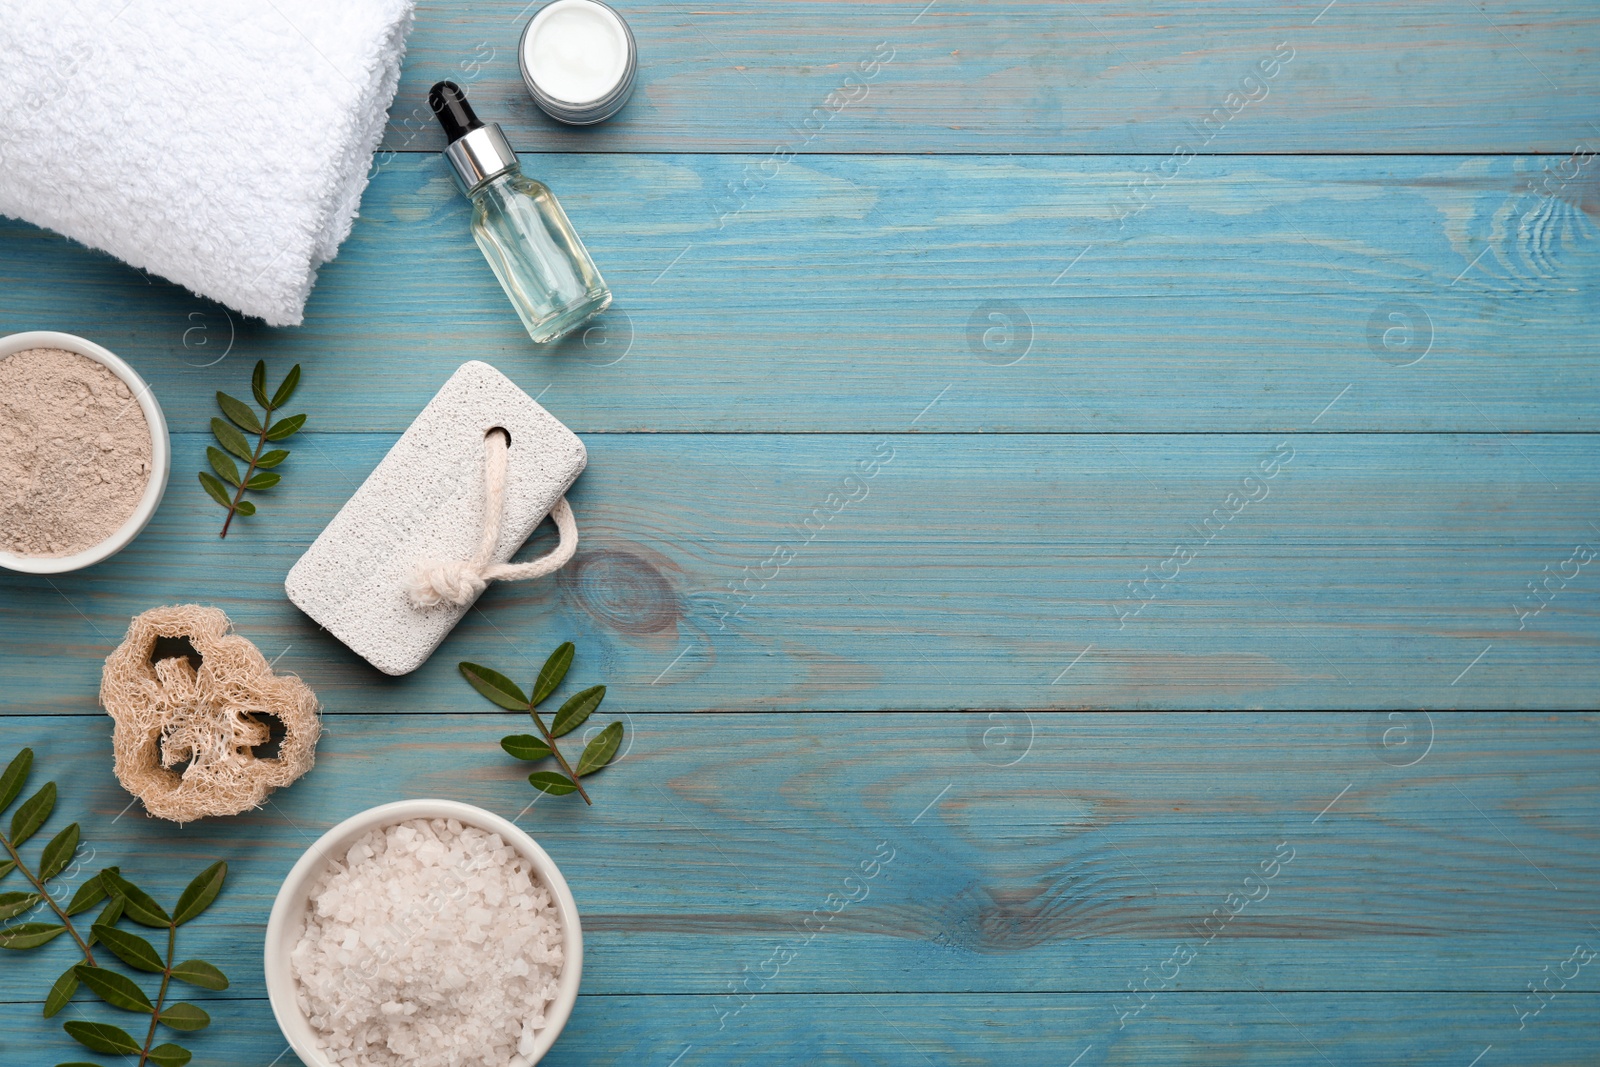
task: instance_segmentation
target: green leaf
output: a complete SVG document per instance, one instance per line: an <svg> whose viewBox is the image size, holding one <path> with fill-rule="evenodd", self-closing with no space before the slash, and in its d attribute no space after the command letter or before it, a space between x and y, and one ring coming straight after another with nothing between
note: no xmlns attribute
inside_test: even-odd
<svg viewBox="0 0 1600 1067"><path fill-rule="evenodd" d="M70 1001L77 991L79 983L75 967L69 967L53 984L47 996L43 1009L43 1017L48 1018L54 1017Z"/></svg>
<svg viewBox="0 0 1600 1067"><path fill-rule="evenodd" d="M19 794L30 772L33 761L33 753L31 748L23 748L10 762L4 772L0 774L0 813L7 809Z"/></svg>
<svg viewBox="0 0 1600 1067"><path fill-rule="evenodd" d="M25 923L14 926L0 929L0 949L19 951L35 948L47 943L66 931L65 925L37 923Z"/></svg>
<svg viewBox="0 0 1600 1067"><path fill-rule="evenodd" d="M221 450L213 446L208 446L206 450L207 457L213 470L222 481L237 487L241 482L241 476L238 468L231 457Z"/></svg>
<svg viewBox="0 0 1600 1067"><path fill-rule="evenodd" d="M458 666L461 673L477 691L502 708L518 711L528 711L529 701L515 683L505 676L491 669L469 662L461 662Z"/></svg>
<svg viewBox="0 0 1600 1067"><path fill-rule="evenodd" d="M251 476L245 487L250 490L262 490L270 488L278 484L281 479L281 475L268 471L260 471Z"/></svg>
<svg viewBox="0 0 1600 1067"><path fill-rule="evenodd" d="M210 424L214 434L223 447L240 459L247 463L252 459L252 449L238 429L221 418L213 417Z"/></svg>
<svg viewBox="0 0 1600 1067"><path fill-rule="evenodd" d="M551 756L551 748L542 740L532 734L508 735L501 739L501 747L510 755L520 760L534 761Z"/></svg>
<svg viewBox="0 0 1600 1067"><path fill-rule="evenodd" d="M277 421L266 432L266 440L274 442L283 440L297 432L305 423L307 416L300 414Z"/></svg>
<svg viewBox="0 0 1600 1067"><path fill-rule="evenodd" d="M217 861L208 867L192 880L182 893L173 913L174 925L182 925L201 915L215 899L222 888L227 874L227 864L223 861Z"/></svg>
<svg viewBox="0 0 1600 1067"><path fill-rule="evenodd" d="M108 895L98 873L82 883L65 910L68 916L74 916L92 908Z"/></svg>
<svg viewBox="0 0 1600 1067"><path fill-rule="evenodd" d="M212 499L224 508L232 508L232 502L221 481L211 474L203 471L198 474L199 480L207 493Z"/></svg>
<svg viewBox="0 0 1600 1067"><path fill-rule="evenodd" d="M218 968L202 960L190 960L177 964L172 970L172 977L204 989L220 991L229 988L229 982L225 975Z"/></svg>
<svg viewBox="0 0 1600 1067"><path fill-rule="evenodd" d="M251 516L256 514L257 509L255 504L247 500L240 500L236 509L239 514L246 516Z"/></svg>
<svg viewBox="0 0 1600 1067"><path fill-rule="evenodd" d="M266 452L257 459L256 463L257 469L267 469L275 467L290 455L289 450L275 449Z"/></svg>
<svg viewBox="0 0 1600 1067"><path fill-rule="evenodd" d="M76 851L79 842L80 830L79 824L73 823L54 836L45 846L41 854L39 876L42 882L54 877L67 867Z"/></svg>
<svg viewBox="0 0 1600 1067"><path fill-rule="evenodd" d="M142 1047L125 1031L118 1027L106 1024L73 1020L63 1024L64 1030L77 1041L94 1051L106 1054L139 1055Z"/></svg>
<svg viewBox="0 0 1600 1067"><path fill-rule="evenodd" d="M270 406L275 410L285 405L292 396L299 382L301 374L300 364L296 364L288 373L272 397Z"/></svg>
<svg viewBox="0 0 1600 1067"><path fill-rule="evenodd" d="M123 962L132 968L151 973L161 973L164 969L164 962L152 945L139 935L108 925L96 923L92 929L98 940Z"/></svg>
<svg viewBox="0 0 1600 1067"><path fill-rule="evenodd" d="M154 1013L154 1006L145 994L133 980L117 972L87 964L79 964L74 969L80 981L109 1005L130 1012Z"/></svg>
<svg viewBox="0 0 1600 1067"><path fill-rule="evenodd" d="M609 725L588 744L581 755L576 771L580 777L593 773L609 764L615 756L623 737L623 724L619 721Z"/></svg>
<svg viewBox="0 0 1600 1067"><path fill-rule="evenodd" d="M156 901L112 869L108 869L101 874L109 889L124 901L124 915L138 924L154 928L166 928L172 924L171 918Z"/></svg>
<svg viewBox="0 0 1600 1067"><path fill-rule="evenodd" d="M262 427L259 419L249 406L227 394L217 391L216 396L217 403L227 417L246 432L260 434Z"/></svg>
<svg viewBox="0 0 1600 1067"><path fill-rule="evenodd" d="M552 735L558 737L565 735L583 724L601 703L607 689L602 685L584 690L569 698L556 713L551 728Z"/></svg>
<svg viewBox="0 0 1600 1067"><path fill-rule="evenodd" d="M0 879L2 879L12 871L16 866L16 861L7 860L0 863Z"/></svg>
<svg viewBox="0 0 1600 1067"><path fill-rule="evenodd" d="M106 906L95 920L94 925L112 926L122 918L126 904L122 897L113 895L108 901ZM97 935L92 928L86 943L92 948L97 940Z"/></svg>
<svg viewBox="0 0 1600 1067"><path fill-rule="evenodd" d="M264 361L258 361L253 371L251 385L253 397L264 408L271 408L271 404L266 389L266 369Z"/></svg>
<svg viewBox="0 0 1600 1067"><path fill-rule="evenodd" d="M179 1002L166 1007L160 1014L159 1021L164 1025L180 1031L198 1031L210 1025L210 1016L198 1006L185 1002Z"/></svg>
<svg viewBox="0 0 1600 1067"><path fill-rule="evenodd" d="M542 792L552 795L566 795L575 792L577 787L571 780L560 774L553 772L533 772L528 779L531 785Z"/></svg>
<svg viewBox="0 0 1600 1067"><path fill-rule="evenodd" d="M10 828L11 849L19 849L43 825L53 810L56 799L56 787L53 781L48 783L22 804L13 815Z"/></svg>
<svg viewBox="0 0 1600 1067"><path fill-rule="evenodd" d="M164 1043L149 1050L147 1058L148 1062L159 1067L185 1067L193 1056L189 1051L173 1043Z"/></svg>
<svg viewBox="0 0 1600 1067"><path fill-rule="evenodd" d="M29 910L43 898L39 894L26 892L9 892L0 894L0 920L6 920Z"/></svg>
<svg viewBox="0 0 1600 1067"><path fill-rule="evenodd" d="M564 678L572 662L575 648L571 642L565 642L553 651L540 671L535 683L534 690L533 705L539 705L552 694Z"/></svg>

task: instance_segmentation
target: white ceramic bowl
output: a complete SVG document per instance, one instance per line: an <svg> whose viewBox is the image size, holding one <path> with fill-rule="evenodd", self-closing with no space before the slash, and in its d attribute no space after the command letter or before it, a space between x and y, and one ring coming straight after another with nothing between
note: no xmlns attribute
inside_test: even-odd
<svg viewBox="0 0 1600 1067"><path fill-rule="evenodd" d="M542 1059L557 1039L575 1003L582 972L582 935L575 901L562 874L545 851L528 835L506 819L472 805L441 799L420 799L385 804L360 813L331 828L302 855L279 890L269 917L265 942L265 978L271 1006L282 1033L306 1067L332 1067L319 1049L312 1029L299 1007L289 956L301 932L301 924L313 883L330 859L341 857L356 840L374 829L416 819L454 818L463 824L499 834L502 840L522 854L551 893L563 927L564 963L556 995L545 1010L547 1024L538 1037L531 1063Z"/></svg>
<svg viewBox="0 0 1600 1067"><path fill-rule="evenodd" d="M51 574L78 570L99 562L121 550L141 532L153 516L162 499L168 481L171 464L170 436L162 410L147 384L128 364L103 347L75 335L51 331L30 331L0 338L0 359L31 348L56 348L74 352L105 365L125 383L139 404L151 433L151 470L145 493L125 522L108 538L96 545L74 554L62 556L23 556L0 550L0 567L27 573Z"/></svg>

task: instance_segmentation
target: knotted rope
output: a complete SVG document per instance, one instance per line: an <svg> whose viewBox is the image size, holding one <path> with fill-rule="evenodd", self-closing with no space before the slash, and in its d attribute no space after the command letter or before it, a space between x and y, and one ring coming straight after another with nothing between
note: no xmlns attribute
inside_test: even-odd
<svg viewBox="0 0 1600 1067"><path fill-rule="evenodd" d="M500 536L508 462L509 440L504 432L490 431L484 440L486 449L484 527L478 550L471 560L419 560L407 581L407 594L412 603L421 609L444 603L465 607L484 591L489 580L518 581L541 577L552 573L570 561L577 547L578 537L574 516L564 496L549 511L559 531L559 545L546 556L524 563L490 563Z"/></svg>

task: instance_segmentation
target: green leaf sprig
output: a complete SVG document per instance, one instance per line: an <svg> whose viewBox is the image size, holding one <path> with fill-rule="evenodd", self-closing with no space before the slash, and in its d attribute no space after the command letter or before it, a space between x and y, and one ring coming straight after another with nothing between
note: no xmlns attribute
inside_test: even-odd
<svg viewBox="0 0 1600 1067"><path fill-rule="evenodd" d="M175 963L177 929L201 915L219 895L227 875L227 863L218 860L190 881L170 913L142 890L114 871L101 872L108 889L124 902L123 916L141 926L166 931L166 949L164 957L143 936L105 924L95 924L94 931L102 945L132 970L160 975L159 989L153 1000L137 982L120 972L86 963L74 967L75 978L109 1006L131 1013L147 1015L150 1021L142 1042L117 1025L73 1019L62 1025L67 1034L90 1050L109 1056L138 1056L137 1067L184 1067L193 1056L188 1050L172 1042L155 1043L161 1026L179 1032L199 1031L210 1025L209 1013L197 1005L183 1001L167 1002L173 979L208 990L224 990L230 985L225 975L213 965L197 958Z"/></svg>
<svg viewBox="0 0 1600 1067"><path fill-rule="evenodd" d="M224 862L213 863L187 886L170 914L112 866L85 880L65 906L52 892L49 883L70 870L79 843L80 827L75 822L59 832L43 847L37 865L30 870L20 851L45 824L54 810L57 792L52 780L17 807L0 839L8 858L0 862L0 880L19 870L34 890L0 894L0 920L10 919L46 903L59 922L22 922L0 927L0 948L19 952L39 948L66 933L76 942L78 959L52 984L42 1012L47 1019L59 1013L83 986L114 1008L149 1014L151 1022L142 1043L116 1025L79 1020L63 1023L65 1032L93 1051L107 1055L136 1056L138 1067L183 1067L192 1059L189 1050L170 1042L155 1044L159 1025L175 1031L195 1031L210 1025L209 1015L195 1004L166 1002L172 978L210 991L228 989L228 978L212 964L196 959L174 963L177 928L202 914L222 889L228 870ZM0 815L9 810L25 787L35 757L31 749L23 748L0 775ZM133 979L100 963L92 950L99 945L133 970L161 975L160 989L153 1001ZM116 925L124 916L139 925L167 930L167 950L164 959L147 940ZM107 901L86 937L72 919L103 901ZM63 1067L98 1067L80 1062Z"/></svg>
<svg viewBox="0 0 1600 1067"><path fill-rule="evenodd" d="M212 417L211 428L222 449L208 445L207 456L214 473L202 471L198 477L207 494L228 512L219 536L225 538L235 514L250 516L256 513L255 503L244 499L244 492L266 490L278 484L281 476L272 470L291 454L285 449L264 450L267 443L282 441L299 431L306 421L306 415L300 414L274 421L273 414L290 400L300 380L300 366L296 363L270 397L266 388L266 370L264 361L257 361L252 378L252 394L266 414L258 417L252 407L221 391L216 393L217 403L228 419ZM248 464L241 475L234 457ZM257 439L253 448L244 433L256 434ZM234 487L231 497L227 486Z"/></svg>
<svg viewBox="0 0 1600 1067"><path fill-rule="evenodd" d="M531 698L505 675L474 663L460 662L459 669L468 682L481 694L503 709L528 712L539 732L538 736L524 734L505 736L500 743L505 752L520 760L537 761L553 755L563 773L539 770L529 775L529 784L549 795L565 795L577 792L588 805L593 803L579 780L602 769L614 760L623 739L624 729L620 721L610 723L584 747L575 770L560 751L554 739L566 735L584 724L605 698L606 686L596 685L573 695L562 705L547 728L537 709L562 683L574 658L574 645L566 641L551 654L536 678Z"/></svg>
<svg viewBox="0 0 1600 1067"><path fill-rule="evenodd" d="M75 942L83 966L97 966L93 951L100 929L111 927L123 913L124 901L109 889L106 878L115 877L117 868L108 868L85 880L66 904L53 892L50 883L73 867L80 840L80 826L76 822L59 831L45 844L35 867L30 869L20 851L45 824L54 810L57 794L56 782L50 781L21 804L12 816L8 830L0 830L0 841L7 858L0 862L0 882L14 871L22 873L32 890L0 893L0 922L14 919L44 904L53 912L57 922L24 921L0 927L0 950L25 951L42 947L65 933ZM31 772L34 756L31 748L23 748L0 774L0 815L7 811L20 795ZM53 984L44 1006L44 1017L53 1017L70 1001L78 986L75 961ZM87 936L72 919L103 902L107 901Z"/></svg>

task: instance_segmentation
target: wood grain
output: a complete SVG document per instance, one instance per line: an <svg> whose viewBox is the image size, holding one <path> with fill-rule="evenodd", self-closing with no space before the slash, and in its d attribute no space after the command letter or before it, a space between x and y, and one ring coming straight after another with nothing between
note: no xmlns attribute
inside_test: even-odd
<svg viewBox="0 0 1600 1067"><path fill-rule="evenodd" d="M422 670L399 681L378 675L284 600L282 576L393 442L388 434L304 434L260 514L217 541L221 513L194 481L208 437L175 434L175 476L157 519L132 547L83 574L55 577L0 575L0 656L6 664L9 712L80 712L92 706L100 665L135 613L159 604L194 600L221 605L270 658L281 654L338 711L425 711L457 693L456 660L504 660L528 673L559 640L573 639L621 698L650 710L1287 707L1594 707L1600 645L1600 575L1572 559L1574 546L1600 543L1593 516L1600 493L1593 435L857 435L588 435L589 467L571 496L582 536L576 562L554 579L493 587ZM524 552L532 556L554 542L547 528ZM1286 452L1293 456L1262 478L1261 465ZM1541 600L1526 588L1553 575Z"/></svg>
<svg viewBox="0 0 1600 1067"><path fill-rule="evenodd" d="M630 723L631 740L617 763L594 780L595 807L537 797L496 741L526 719L492 710L463 684L427 718L330 714L315 769L256 813L177 828L143 817L111 776L108 720L100 716L7 718L5 758L23 739L37 750L36 782L59 780L64 799L52 827L83 819L86 845L163 900L214 858L230 861L227 894L186 937L184 951L215 959L234 980L224 999L264 996L258 958L263 928L280 880L323 830L360 810L395 799L447 795L514 818L552 854L573 887L585 925L584 991L595 995L716 994L733 1011L738 993L1123 993L1186 943L1196 952L1172 985L1176 991L1494 991L1505 1006L1581 941L1595 945L1597 853L1599 718L1583 715L1192 714L1151 717L1088 714L672 715L609 697L603 710ZM37 1000L70 955L66 943L5 960L7 999ZM1261 897L1226 922L1233 894ZM1595 991L1595 973L1586 969L1572 988Z"/></svg>
<svg viewBox="0 0 1600 1067"><path fill-rule="evenodd" d="M799 1063L846 1067L937 1064L958 1067L1065 1067L1079 1053L1078 1067L1183 1067L1221 1062L1240 1067L1281 1067L1286 1064L1380 1067L1398 1063L1467 1064L1491 1045L1482 1063L1528 1067L1590 1067L1596 994L1570 992L1523 1032L1502 994L1368 993L1258 994L1167 994L1159 1014L1148 1013L1126 1031L1115 1031L1115 999L1105 994L960 994L773 995L729 1030L718 1030L720 1002L707 996L580 996L573 1017L543 1066L588 1067L598 1064L698 1067L720 1063ZM265 1001L238 1001L213 1010L214 1028L185 1042L208 1067L265 1067L281 1054L275 1067L299 1062L287 1050ZM0 1006L0 1022L13 1024L17 1037L6 1046L19 1062L48 1064L74 1054L75 1046L29 1006Z"/></svg>
<svg viewBox="0 0 1600 1067"><path fill-rule="evenodd" d="M543 156L529 164L556 189L618 296L607 325L545 351L530 344L467 233L466 207L436 157L406 154L379 172L340 259L323 270L301 329L267 330L133 270L16 222L0 222L0 284L28 299L0 299L0 331L53 327L87 335L129 359L151 382L176 428L204 428L215 389L242 390L255 358L306 364L302 398L319 430L402 430L460 361L480 357L503 369L577 431L890 432L1591 431L1600 403L1592 324L1600 266L1600 165L1592 161L1567 183L1549 178L1563 158L1194 159L1163 181L1158 161L1127 159L810 158L792 163L739 214L721 223L710 191L750 157Z"/></svg>
<svg viewBox="0 0 1600 1067"><path fill-rule="evenodd" d="M434 1L421 4L385 146L392 149L443 146L424 101L427 88L440 77L464 81L483 116L504 123L517 143L546 152L771 151L780 144L799 152L1076 153L1166 152L1281 45L1294 52L1263 98L1243 109L1207 151L1391 153L1569 151L1575 139L1595 139L1600 77L1591 55L1600 42L1600 18L1590 6L1552 0L1421 4L1253 0L1225 5L1156 5L1100 0L1047 4L1027 0L770 3L747 0L697 7L668 0L637 0L620 6L639 42L640 66L632 101L617 117L595 129L571 130L542 116L521 80L516 55L521 7ZM891 57L866 78L861 64L877 55Z"/></svg>
<svg viewBox="0 0 1600 1067"><path fill-rule="evenodd" d="M296 329L271 330L51 234L0 219L0 331L60 328L103 342L149 379L174 429L174 477L161 512L133 547L89 571L49 579L0 572L0 759L29 743L93 849L166 899L210 859L229 859L231 884L186 945L233 976L226 994L199 993L218 1024L192 1041L198 1063L288 1066L259 972L264 923L281 877L321 831L358 810L403 797L448 795L515 818L552 852L573 886L586 924L585 991L548 1064L1377 1065L1589 1067L1600 1010L1593 965L1533 1018L1526 994L1580 944L1599 948L1600 577L1582 554L1600 544L1595 317L1600 280L1599 9L1562 0L1149 6L1116 1L626 4L642 60L633 102L598 129L560 128L534 109L515 67L521 6L424 0L363 212ZM492 589L420 672L382 678L284 601L282 576L452 370L471 357L493 362L585 437L592 462L572 495L583 537L578 559L555 580ZM315 770L258 812L177 828L143 818L110 774L109 721L95 710L100 665L136 611L179 600L212 603L324 700L326 731ZM530 345L473 245L423 96L454 77L556 191L618 296L601 325L549 350ZM603 681L630 743L587 809L534 795L496 739L518 728L465 687L453 664L477 658L525 679L560 639L578 643L574 684ZM220 514L195 484L217 389L242 392L254 360L304 365L308 425L260 515L216 540ZM69 955L61 944L0 960L0 1061L54 1064L77 1051L38 1007ZM1195 954L1142 1010L1134 990L1163 980L1181 945ZM1286 848L1265 897L1227 916Z"/></svg>

